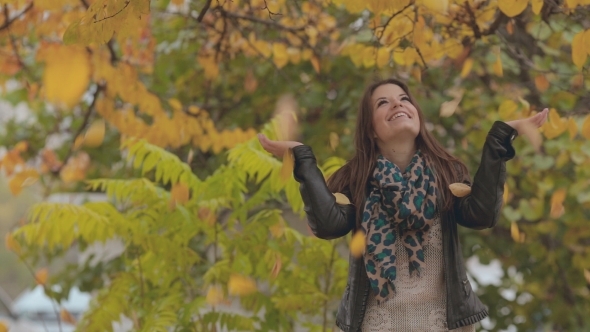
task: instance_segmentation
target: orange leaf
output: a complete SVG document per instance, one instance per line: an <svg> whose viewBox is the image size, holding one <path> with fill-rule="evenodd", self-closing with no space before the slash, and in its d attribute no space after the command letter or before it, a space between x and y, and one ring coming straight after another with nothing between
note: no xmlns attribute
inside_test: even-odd
<svg viewBox="0 0 590 332"><path fill-rule="evenodd" d="M9 180L9 186L10 190L13 195L19 195L23 188L36 182L39 177L38 171L30 168L18 173Z"/></svg>
<svg viewBox="0 0 590 332"><path fill-rule="evenodd" d="M5 244L6 248L10 251L12 251L18 255L20 254L21 250L20 244L14 239L13 234L9 233L8 232L5 236Z"/></svg>
<svg viewBox="0 0 590 332"><path fill-rule="evenodd" d="M318 57L314 56L312 56L312 58L310 60L314 69L317 73L320 73L320 62Z"/></svg>
<svg viewBox="0 0 590 332"><path fill-rule="evenodd" d="M534 78L535 85L540 92L542 92L546 91L549 87L550 86L549 82L545 76L543 75L539 75Z"/></svg>
<svg viewBox="0 0 590 332"><path fill-rule="evenodd" d="M41 268L35 273L35 277L36 281L39 285L45 285L47 282L48 276L48 272L47 268Z"/></svg>
<svg viewBox="0 0 590 332"><path fill-rule="evenodd" d="M355 257L360 257L363 253L365 249L366 243L366 236L364 232L360 230L358 230L353 236L352 238L349 246L351 255Z"/></svg>
<svg viewBox="0 0 590 332"><path fill-rule="evenodd" d="M72 314L67 311L67 310L62 308L60 311L60 317L62 321L73 325L76 325L76 321Z"/></svg>
<svg viewBox="0 0 590 332"><path fill-rule="evenodd" d="M281 259L280 254L276 254L275 259L275 261L271 271L271 276L272 278L276 278L278 275L282 267L282 263Z"/></svg>

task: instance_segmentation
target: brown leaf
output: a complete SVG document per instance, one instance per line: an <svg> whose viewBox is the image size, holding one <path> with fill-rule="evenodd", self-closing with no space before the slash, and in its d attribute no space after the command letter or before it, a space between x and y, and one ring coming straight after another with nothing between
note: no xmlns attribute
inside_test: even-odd
<svg viewBox="0 0 590 332"><path fill-rule="evenodd" d="M62 308L60 312L60 319L64 322L74 325L76 325L76 321L72 314L67 311L67 310Z"/></svg>
<svg viewBox="0 0 590 332"><path fill-rule="evenodd" d="M336 193L332 194L334 195L336 199L336 203L343 205L346 205L351 204L351 203L348 197L341 193Z"/></svg>
<svg viewBox="0 0 590 332"><path fill-rule="evenodd" d="M452 194L457 197L463 197L469 195L471 192L471 187L465 184L461 183L454 183L449 185L449 189L450 189Z"/></svg>

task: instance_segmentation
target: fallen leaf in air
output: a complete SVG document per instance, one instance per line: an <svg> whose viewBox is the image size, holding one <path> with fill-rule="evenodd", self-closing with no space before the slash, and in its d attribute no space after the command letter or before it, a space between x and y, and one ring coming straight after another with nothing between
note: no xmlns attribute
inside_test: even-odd
<svg viewBox="0 0 590 332"><path fill-rule="evenodd" d="M452 194L457 197L463 197L469 195L471 192L471 187L465 184L461 183L454 183L449 185L449 189L450 189Z"/></svg>
<svg viewBox="0 0 590 332"><path fill-rule="evenodd" d="M350 250L351 254L355 257L360 257L363 253L365 249L366 243L366 237L364 232L360 230L353 235L353 236L350 243Z"/></svg>
<svg viewBox="0 0 590 332"><path fill-rule="evenodd" d="M351 204L351 203L348 197L341 193L336 193L332 194L334 195L336 199L336 203L343 205L346 205Z"/></svg>

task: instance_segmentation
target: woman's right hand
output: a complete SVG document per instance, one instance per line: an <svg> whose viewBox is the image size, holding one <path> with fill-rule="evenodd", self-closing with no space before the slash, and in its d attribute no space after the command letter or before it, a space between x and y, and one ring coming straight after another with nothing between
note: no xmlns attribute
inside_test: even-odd
<svg viewBox="0 0 590 332"><path fill-rule="evenodd" d="M267 151L279 158L283 158L284 155L287 150L296 146L303 145L302 143L294 141L275 141L268 138L263 134L259 133L258 138L263 148Z"/></svg>

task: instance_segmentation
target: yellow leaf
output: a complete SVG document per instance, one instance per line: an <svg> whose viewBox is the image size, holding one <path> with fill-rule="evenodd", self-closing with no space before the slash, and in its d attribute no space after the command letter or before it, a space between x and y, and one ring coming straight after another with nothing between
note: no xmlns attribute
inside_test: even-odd
<svg viewBox="0 0 590 332"><path fill-rule="evenodd" d="M294 160L293 158L291 149L289 149L284 153L282 165L280 173L280 177L283 182L287 182L291 177L294 169Z"/></svg>
<svg viewBox="0 0 590 332"><path fill-rule="evenodd" d="M448 117L454 114L460 102L460 98L459 100L454 99L450 101L446 101L441 104L440 110L439 112L441 117Z"/></svg>
<svg viewBox="0 0 590 332"><path fill-rule="evenodd" d="M463 197L469 195L471 192L471 187L463 183L454 183L449 185L449 188L452 194L457 197Z"/></svg>
<svg viewBox="0 0 590 332"><path fill-rule="evenodd" d="M582 136L590 140L590 115L586 117L582 125L581 132Z"/></svg>
<svg viewBox="0 0 590 332"><path fill-rule="evenodd" d="M531 0L532 10L534 14L539 15L542 9L544 2L544 0Z"/></svg>
<svg viewBox="0 0 590 332"><path fill-rule="evenodd" d="M463 78L467 77L471 71L474 61L472 58L467 58L464 62L462 68L460 76Z"/></svg>
<svg viewBox="0 0 590 332"><path fill-rule="evenodd" d="M84 141L83 142L85 146L90 147L97 147L101 145L103 141L105 134L105 124L104 120L97 120L90 126L86 133L84 137Z"/></svg>
<svg viewBox="0 0 590 332"><path fill-rule="evenodd" d="M5 236L5 245L7 249L7 250L12 251L18 255L20 255L21 251L21 248L19 243L14 238L12 233L7 233Z"/></svg>
<svg viewBox="0 0 590 332"><path fill-rule="evenodd" d="M171 200L173 200L177 203L183 204L189 201L189 189L187 185L179 182L173 185L170 191Z"/></svg>
<svg viewBox="0 0 590 332"><path fill-rule="evenodd" d="M335 150L339 143L339 137L337 133L333 132L331 132L329 136L329 140L330 146L332 150Z"/></svg>
<svg viewBox="0 0 590 332"><path fill-rule="evenodd" d="M213 55L199 55L197 58L198 63L201 65L204 71L205 77L206 78L210 80L213 80L218 77L219 73L219 68L217 63Z"/></svg>
<svg viewBox="0 0 590 332"><path fill-rule="evenodd" d="M207 293L206 298L206 302L209 304L214 306L219 304L222 303L224 298L222 289L218 286L210 286Z"/></svg>
<svg viewBox="0 0 590 332"><path fill-rule="evenodd" d="M512 239L516 242L521 242L521 238L519 229L517 224L515 223L517 222L512 222L510 232L511 230L511 235Z"/></svg>
<svg viewBox="0 0 590 332"><path fill-rule="evenodd" d="M336 199L336 203L339 204L343 205L347 205L351 204L351 203L348 197L345 195L341 193L336 193L332 194L334 195Z"/></svg>
<svg viewBox="0 0 590 332"><path fill-rule="evenodd" d="M495 75L499 77L502 77L503 75L503 70L502 63L500 55L498 55L496 60L494 63L492 68Z"/></svg>
<svg viewBox="0 0 590 332"><path fill-rule="evenodd" d="M547 90L549 88L550 84L546 77L543 75L537 75L534 80L536 88L541 92L543 92Z"/></svg>
<svg viewBox="0 0 590 332"><path fill-rule="evenodd" d="M173 110L176 111L181 111L182 109L182 104L179 100L175 98L172 98L168 100L168 103Z"/></svg>
<svg viewBox="0 0 590 332"><path fill-rule="evenodd" d="M575 35L572 41L572 58L573 62L577 67L582 68L585 64L588 53L586 50L584 43L584 32L582 31Z"/></svg>
<svg viewBox="0 0 590 332"><path fill-rule="evenodd" d="M72 148L75 151L79 149L84 143L85 137L81 135L79 135L79 136L75 138Z"/></svg>
<svg viewBox="0 0 590 332"><path fill-rule="evenodd" d="M526 8L528 4L528 0L498 0L498 6L501 11L509 17L514 17L522 13Z"/></svg>
<svg viewBox="0 0 590 332"><path fill-rule="evenodd" d="M20 153L27 151L28 147L28 142L24 141L21 141L14 145L13 151L14 150L17 151Z"/></svg>
<svg viewBox="0 0 590 332"><path fill-rule="evenodd" d="M355 257L360 257L363 253L365 249L366 243L366 236L364 232L360 230L359 230L357 231L356 231L352 238L349 246L351 255Z"/></svg>
<svg viewBox="0 0 590 332"><path fill-rule="evenodd" d="M277 239L282 237L284 233L285 229L285 226L283 222L278 222L269 227L269 230L272 236Z"/></svg>
<svg viewBox="0 0 590 332"><path fill-rule="evenodd" d="M436 13L446 13L448 9L449 1L447 0L423 0L423 2L424 6Z"/></svg>
<svg viewBox="0 0 590 332"><path fill-rule="evenodd" d="M569 118L568 121L568 131L570 135L570 139L572 140L576 137L577 133L577 125L574 119L573 118Z"/></svg>
<svg viewBox="0 0 590 332"><path fill-rule="evenodd" d="M565 212L563 204L564 201L566 196L566 190L563 188L556 190L553 194L551 198L551 206L550 215L551 217L556 219L562 216Z"/></svg>
<svg viewBox="0 0 590 332"><path fill-rule="evenodd" d="M39 57L45 61L46 65L43 74L43 82L45 97L48 101L66 108L71 108L79 102L83 94L87 89L90 77L90 64L87 51L83 47L75 46L52 45L40 51Z"/></svg>
<svg viewBox="0 0 590 332"><path fill-rule="evenodd" d="M590 271L585 269L583 271L584 277L588 285L589 284L590 286Z"/></svg>
<svg viewBox="0 0 590 332"><path fill-rule="evenodd" d="M372 47L365 47L363 51L362 58L363 56L363 63L364 67L369 68L373 67L375 65L376 61L376 49Z"/></svg>
<svg viewBox="0 0 590 332"><path fill-rule="evenodd" d="M567 7L570 9L574 9L576 7L580 4L580 0L566 0Z"/></svg>
<svg viewBox="0 0 590 332"><path fill-rule="evenodd" d="M273 43L272 47L273 53L273 61L275 64L279 69L284 67L289 61L289 56L287 53L287 48L285 44L281 43Z"/></svg>
<svg viewBox="0 0 590 332"><path fill-rule="evenodd" d="M542 138L538 128L529 122L522 122L520 127L519 130L519 134L520 134L528 139L531 144L534 148L536 152L540 152L540 148L542 143Z"/></svg>
<svg viewBox="0 0 590 332"><path fill-rule="evenodd" d="M499 115L502 120L507 120L517 111L518 107L518 106L514 101L510 100L504 100L500 105L498 111Z"/></svg>
<svg viewBox="0 0 590 332"><path fill-rule="evenodd" d="M253 279L237 274L233 274L229 277L228 286L228 291L230 295L234 295L243 296L251 294L257 291L257 287L255 282Z"/></svg>
<svg viewBox="0 0 590 332"><path fill-rule="evenodd" d="M18 173L12 177L9 181L9 188L12 194L16 196L20 194L23 188L30 185L34 183L38 180L39 176L38 172L34 169L28 168Z"/></svg>
<svg viewBox="0 0 590 332"><path fill-rule="evenodd" d="M67 310L62 308L60 311L60 317L62 321L73 325L76 325L76 321L72 314L67 311Z"/></svg>
<svg viewBox="0 0 590 332"><path fill-rule="evenodd" d="M8 332L8 327L5 322L0 320L0 332Z"/></svg>
<svg viewBox="0 0 590 332"><path fill-rule="evenodd" d="M48 272L47 268L40 268L35 274L35 279L38 285L45 285L47 282L48 276Z"/></svg>

